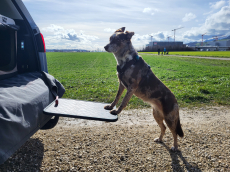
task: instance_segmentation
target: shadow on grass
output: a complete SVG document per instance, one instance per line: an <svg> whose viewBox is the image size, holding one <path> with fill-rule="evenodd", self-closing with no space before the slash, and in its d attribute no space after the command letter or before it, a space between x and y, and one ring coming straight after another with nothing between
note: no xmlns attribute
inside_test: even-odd
<svg viewBox="0 0 230 172"><path fill-rule="evenodd" d="M189 163L182 154L182 152L180 151L173 152L165 143L159 143L161 144L167 149L170 155L172 160L172 164L171 165L174 172L181 172L185 171L183 168L179 163L179 159L181 159L182 160L184 165L185 165L186 171L192 171L202 172L202 170L200 170L197 164L193 163Z"/></svg>
<svg viewBox="0 0 230 172"><path fill-rule="evenodd" d="M18 150L6 161L1 165L0 166L0 171L26 171L40 171L40 168L42 163L44 152L44 146L42 142L37 138L31 138Z"/></svg>

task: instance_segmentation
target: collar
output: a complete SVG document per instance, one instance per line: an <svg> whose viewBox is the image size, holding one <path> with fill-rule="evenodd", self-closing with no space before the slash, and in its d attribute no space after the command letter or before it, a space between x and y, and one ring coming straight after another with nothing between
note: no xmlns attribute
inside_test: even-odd
<svg viewBox="0 0 230 172"><path fill-rule="evenodd" d="M135 56L136 60L139 60L140 57L137 55Z"/></svg>

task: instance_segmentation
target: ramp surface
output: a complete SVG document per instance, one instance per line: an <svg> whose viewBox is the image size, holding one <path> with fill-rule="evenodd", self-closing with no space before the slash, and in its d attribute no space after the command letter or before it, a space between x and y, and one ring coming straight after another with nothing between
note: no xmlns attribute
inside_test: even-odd
<svg viewBox="0 0 230 172"><path fill-rule="evenodd" d="M109 110L105 110L104 107L107 104L101 103L99 103L84 101L69 99L65 99L61 98L57 100L59 101L58 105L55 104L55 101L53 102L49 105L43 110L44 114L48 115L57 116L67 117L76 118L86 119L93 120L106 121L110 122L114 122L118 120L118 116L116 115L112 115Z"/></svg>

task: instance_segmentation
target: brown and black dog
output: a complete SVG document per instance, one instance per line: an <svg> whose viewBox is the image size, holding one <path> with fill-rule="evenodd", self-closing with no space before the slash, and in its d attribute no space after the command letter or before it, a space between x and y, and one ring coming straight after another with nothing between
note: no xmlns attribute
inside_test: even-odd
<svg viewBox="0 0 230 172"><path fill-rule="evenodd" d="M153 115L158 124L161 129L160 137L153 140L157 142L162 142L162 139L165 133L166 128L163 122L164 119L166 123L173 135L174 141L174 145L171 149L174 151L178 150L177 135L183 138L184 134L181 127L179 115L179 109L177 101L174 95L154 74L148 65L138 54L131 43L131 39L135 32L130 32L126 31L124 34L125 26L115 31L115 32L110 38L110 43L104 47L107 52L113 53L117 61L117 69L119 81L119 88L115 100L111 104L104 107L105 109L110 110L110 113L116 115L120 113L126 106L130 99L133 94L142 99L142 100L151 104L153 108ZM120 106L117 110L112 110L117 103L123 92L126 87L127 92Z"/></svg>

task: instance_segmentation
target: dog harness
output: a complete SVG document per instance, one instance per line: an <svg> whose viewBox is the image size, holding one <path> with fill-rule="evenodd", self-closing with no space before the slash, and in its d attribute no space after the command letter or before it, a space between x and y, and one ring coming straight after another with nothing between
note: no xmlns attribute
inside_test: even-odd
<svg viewBox="0 0 230 172"><path fill-rule="evenodd" d="M122 78L126 70L132 65L134 65L139 61L140 57L137 55L136 54L135 58L134 58L126 63L122 69L118 64L117 66L117 70L119 79L122 80ZM151 67L148 65L149 69L147 73L148 74Z"/></svg>

